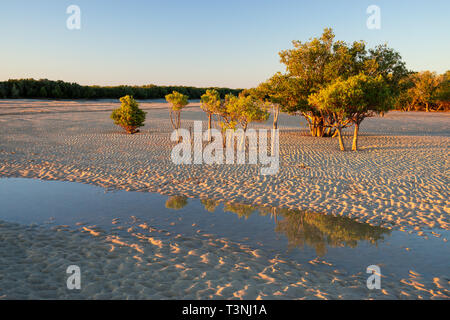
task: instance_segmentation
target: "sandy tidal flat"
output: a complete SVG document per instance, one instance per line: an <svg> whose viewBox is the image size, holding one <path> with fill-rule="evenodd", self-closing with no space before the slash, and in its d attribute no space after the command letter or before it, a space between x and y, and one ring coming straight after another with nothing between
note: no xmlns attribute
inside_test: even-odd
<svg viewBox="0 0 450 320"><path fill-rule="evenodd" d="M358 152L340 152L335 139L309 137L305 131L305 122L299 117L280 116L280 171L274 176L260 176L260 165L174 165L169 157L173 144L169 139L171 129L167 107L163 102L147 102L140 104L148 113L145 127L137 135L126 135L109 120L110 111L119 104L111 101L73 101L3 100L0 104L0 177L23 177L84 182L107 188L156 192L169 195L175 195L308 210L350 217L370 224L422 234L431 229L450 229L448 145L450 140L450 115L443 113L409 113L391 112L384 116L365 120L362 125ZM196 119L207 119L197 104L192 104L182 114L182 127L191 127ZM345 143L350 147L351 137L345 137ZM270 128L270 122L257 126Z"/></svg>

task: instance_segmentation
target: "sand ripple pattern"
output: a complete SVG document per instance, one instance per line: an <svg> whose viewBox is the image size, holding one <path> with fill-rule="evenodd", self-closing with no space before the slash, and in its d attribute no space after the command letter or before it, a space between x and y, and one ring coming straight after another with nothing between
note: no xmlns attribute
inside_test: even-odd
<svg viewBox="0 0 450 320"><path fill-rule="evenodd" d="M450 229L449 172L448 160L450 139L448 131L450 120L449 114L390 113L383 118L369 119L363 123L359 152L340 152L334 139L313 138L291 127L300 118L281 116L280 169L276 176L259 176L259 165L174 165L170 159L170 151L174 144L168 139L171 129L164 103L143 104L148 112L146 125L140 134L127 135L118 130L108 117L110 109L116 104L84 103L70 102L67 106L59 105L47 113L39 114L39 102L33 102L28 109L36 110L19 116L12 114L7 115L5 110L11 107L26 109L26 101L17 105L0 105L0 137L0 177L22 177L83 182L111 189L119 189L231 201L259 205L266 205L314 211L350 217L362 222L393 229L422 233L432 228ZM191 127L193 119L205 119L204 114L194 105L183 112L183 127ZM351 137L346 137L346 143L350 144ZM406 135L396 135L404 130ZM48 102L41 109L48 108Z"/></svg>
<svg viewBox="0 0 450 320"><path fill-rule="evenodd" d="M26 226L0 221L0 242L5 249L0 257L0 299L450 299L450 278L443 276L436 276L427 280L412 270L406 279L394 280L387 276L382 279L382 290L367 290L366 285L367 274L345 274L328 263L315 258L313 267L286 260L232 241L202 233L194 237L185 237L179 234L171 234L134 219L127 222L112 220L113 227L109 232L94 226L69 227L65 226ZM68 290L66 286L67 277L66 268L70 265L78 265L81 270L81 290Z"/></svg>

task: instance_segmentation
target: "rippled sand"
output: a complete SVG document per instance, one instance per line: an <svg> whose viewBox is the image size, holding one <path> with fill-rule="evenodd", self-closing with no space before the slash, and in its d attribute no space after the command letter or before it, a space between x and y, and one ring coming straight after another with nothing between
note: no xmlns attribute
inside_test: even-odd
<svg viewBox="0 0 450 320"><path fill-rule="evenodd" d="M223 238L216 238L201 232L192 237L186 237L153 227L133 217L130 221L112 220L110 231L80 223L77 227L60 226L48 227L19 225L0 221L0 241L3 250L0 256L0 299L218 299L414 299L450 299L450 279L445 275L426 280L412 269L408 277L398 281L384 275L381 281L382 290L367 290L366 285L367 273L349 274L337 269L330 263L318 258L304 265L275 256ZM67 277L66 270L69 265L79 265L81 272L81 290L68 290L66 286Z"/></svg>
<svg viewBox="0 0 450 320"><path fill-rule="evenodd" d="M229 165L215 166L203 165L175 166L170 159L170 151L174 144L168 139L171 131L166 104L161 102L140 104L148 112L146 125L140 134L125 135L109 120L109 111L118 104L110 101L56 101L2 100L0 104L0 177L23 177L84 182L108 188L157 192L164 194L232 201L257 205L261 204L314 211L350 217L370 224L422 234L432 228L450 230L448 145L450 141L450 115L443 113L410 113L390 112L383 118L371 118L363 122L358 152L340 152L334 138L311 138L306 134L304 121L299 117L281 116L280 153L280 170L276 176L260 176L258 165ZM183 127L192 127L192 120L206 118L196 103L182 111ZM351 136L344 139L348 146L351 142Z"/></svg>

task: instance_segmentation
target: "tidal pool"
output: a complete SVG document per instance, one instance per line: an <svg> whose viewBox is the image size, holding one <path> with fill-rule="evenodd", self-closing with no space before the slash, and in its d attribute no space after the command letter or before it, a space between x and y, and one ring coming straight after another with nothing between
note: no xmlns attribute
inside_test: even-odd
<svg viewBox="0 0 450 320"><path fill-rule="evenodd" d="M0 297L8 299L85 298L116 299L140 299L279 298L283 299L308 298L448 298L450 274L450 250L447 240L450 235L449 230L428 230L425 237L361 223L348 218L330 216L319 213L235 204L140 192L107 191L99 187L79 183L16 178L0 179ZM65 268L70 264L80 265L83 275L83 288L77 291L67 289ZM382 290L369 290L366 286L366 268L371 265L380 266L382 276Z"/></svg>

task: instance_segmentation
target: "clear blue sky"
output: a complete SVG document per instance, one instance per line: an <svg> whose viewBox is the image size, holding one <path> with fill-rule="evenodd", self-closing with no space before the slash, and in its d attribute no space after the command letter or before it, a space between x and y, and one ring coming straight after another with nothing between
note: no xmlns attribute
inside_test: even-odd
<svg viewBox="0 0 450 320"><path fill-rule="evenodd" d="M371 46L382 43L386 43L401 53L409 68L417 71L430 70L441 73L450 68L450 0L415 1L411 0L370 1L358 0L324 1L278 0L114 0L41 0L1 0L0 5L0 29L2 44L0 52L0 81L12 78L44 78L89 84L108 85L122 84L139 85L143 84L246 87L251 87L271 76L274 72L285 70L279 62L278 51L291 47L291 40L307 41L310 37L319 36L325 27L333 27L337 39L348 41L364 40ZM67 30L66 25L66 7L76 3L81 9L81 30ZM381 8L381 30L366 29L366 8L373 3Z"/></svg>

